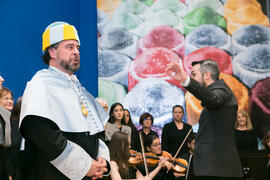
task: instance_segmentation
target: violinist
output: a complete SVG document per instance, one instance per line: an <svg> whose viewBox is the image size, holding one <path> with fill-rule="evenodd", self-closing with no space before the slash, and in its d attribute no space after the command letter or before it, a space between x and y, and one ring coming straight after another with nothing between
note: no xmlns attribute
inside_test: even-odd
<svg viewBox="0 0 270 180"><path fill-rule="evenodd" d="M151 156L155 157L153 156L159 157L159 159L164 159L164 157L167 161L164 163L162 168L155 177L154 180L165 180L163 179L169 180L174 179L174 172L172 171L173 165L170 161L168 160L172 158L170 154L166 152L161 150L161 146L160 141L158 136L154 135L149 135L151 136L147 136L144 142L144 144L146 148L147 153L146 154L147 161L151 161L150 162L152 161L147 159L151 159ZM147 163L149 164L148 166L149 172L150 172L157 167L157 163L155 166L154 163ZM138 168L144 175L145 173L145 168L141 165L139 165ZM184 174L181 175L184 176ZM154 157L153 160L154 162Z"/></svg>
<svg viewBox="0 0 270 180"><path fill-rule="evenodd" d="M192 160L194 152L195 143L196 133L191 133L191 134L187 139L187 143L189 150L189 151L182 155L182 159L183 158L188 162L189 166L189 169L188 167L185 177L186 175L185 179L191 180L195 179L195 177L193 171Z"/></svg>
<svg viewBox="0 0 270 180"><path fill-rule="evenodd" d="M192 128L190 125L183 122L182 119L184 115L184 108L180 105L175 105L172 110L173 121L164 125L164 127L162 131L162 149L168 152L174 156L176 153L178 149L178 148L181 144L191 128ZM177 157L182 157L180 156L187 152L188 152L188 148L187 143L186 141L183 145L183 146Z"/></svg>
<svg viewBox="0 0 270 180"><path fill-rule="evenodd" d="M181 156L188 161L190 156L192 155L193 157L195 143L196 133L191 133L191 134L187 139L187 144L189 149L187 153L186 151L186 153Z"/></svg>
<svg viewBox="0 0 270 180"><path fill-rule="evenodd" d="M163 158L162 158L155 169L149 173L148 177L143 175L142 174L135 166L130 166L128 162L129 158L129 142L128 135L123 132L119 131L114 133L111 139L110 147L110 151L111 163L110 161L111 169L110 180L133 179L137 179L152 180L157 174L164 165L167 159Z"/></svg>

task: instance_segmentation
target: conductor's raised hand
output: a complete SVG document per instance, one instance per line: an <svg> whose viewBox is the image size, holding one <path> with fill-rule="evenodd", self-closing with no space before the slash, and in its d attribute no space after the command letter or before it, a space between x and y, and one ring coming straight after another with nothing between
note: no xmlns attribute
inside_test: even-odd
<svg viewBox="0 0 270 180"><path fill-rule="evenodd" d="M183 68L182 66L181 66L177 63L174 62L172 63L167 64L167 66L166 71L169 77L171 77L171 78L181 82L182 83L184 83L187 79L188 75L187 74Z"/></svg>

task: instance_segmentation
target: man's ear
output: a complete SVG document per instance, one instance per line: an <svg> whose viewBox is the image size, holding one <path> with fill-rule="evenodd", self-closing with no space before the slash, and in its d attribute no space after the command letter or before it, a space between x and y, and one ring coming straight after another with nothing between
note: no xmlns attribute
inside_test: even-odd
<svg viewBox="0 0 270 180"><path fill-rule="evenodd" d="M205 79L213 79L211 77L211 73L209 71L204 73Z"/></svg>
<svg viewBox="0 0 270 180"><path fill-rule="evenodd" d="M147 146L146 145L146 150L150 152L152 150Z"/></svg>
<svg viewBox="0 0 270 180"><path fill-rule="evenodd" d="M56 57L56 49L54 48L49 48L48 51L52 60L53 59Z"/></svg>

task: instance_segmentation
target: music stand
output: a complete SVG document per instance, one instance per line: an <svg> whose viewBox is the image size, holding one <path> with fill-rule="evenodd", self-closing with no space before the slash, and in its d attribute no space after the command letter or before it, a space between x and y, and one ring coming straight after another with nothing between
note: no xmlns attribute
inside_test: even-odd
<svg viewBox="0 0 270 180"><path fill-rule="evenodd" d="M268 156L268 152L264 150L250 150L246 151L242 151L239 153L243 171L244 175L244 179L251 180L267 180L267 170Z"/></svg>

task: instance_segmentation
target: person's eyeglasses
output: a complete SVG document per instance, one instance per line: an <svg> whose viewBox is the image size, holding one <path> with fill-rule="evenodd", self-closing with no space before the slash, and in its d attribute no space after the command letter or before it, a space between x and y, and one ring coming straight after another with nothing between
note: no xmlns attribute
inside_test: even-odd
<svg viewBox="0 0 270 180"><path fill-rule="evenodd" d="M144 121L148 120L152 121L152 119L151 118L147 118L145 119L144 120Z"/></svg>
<svg viewBox="0 0 270 180"><path fill-rule="evenodd" d="M4 97L0 99L7 101L9 100L14 101L14 98L6 97Z"/></svg>

